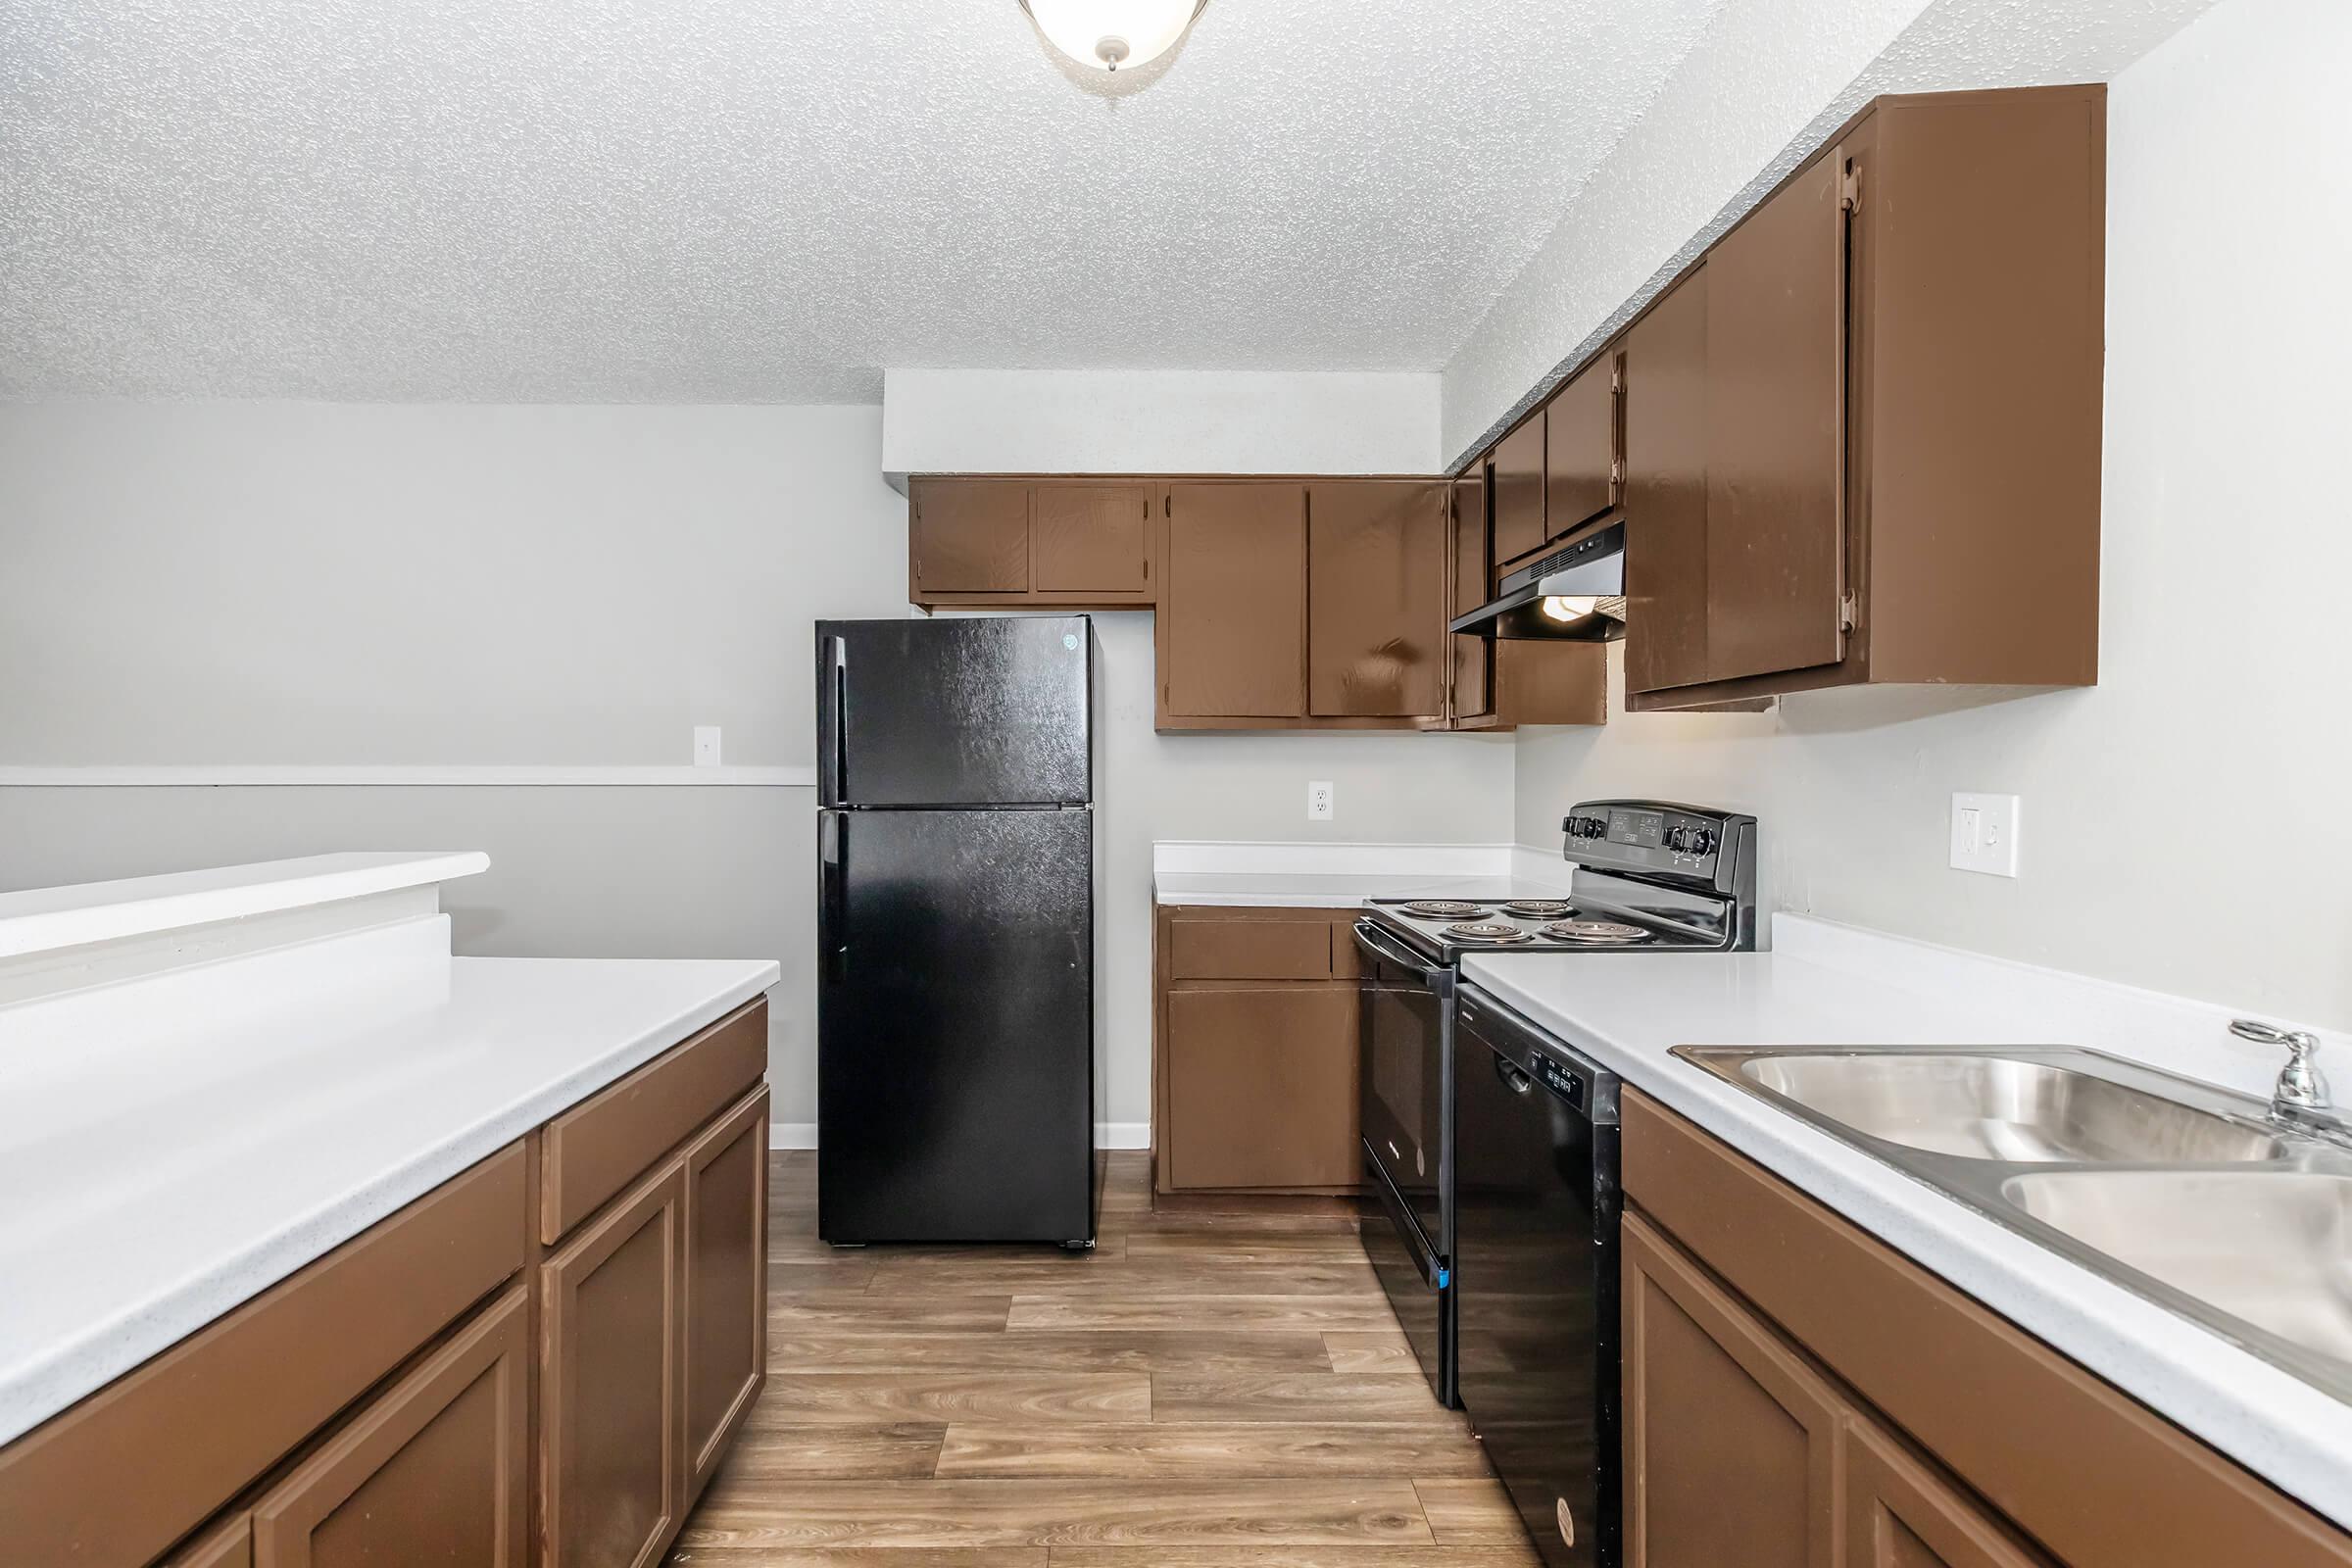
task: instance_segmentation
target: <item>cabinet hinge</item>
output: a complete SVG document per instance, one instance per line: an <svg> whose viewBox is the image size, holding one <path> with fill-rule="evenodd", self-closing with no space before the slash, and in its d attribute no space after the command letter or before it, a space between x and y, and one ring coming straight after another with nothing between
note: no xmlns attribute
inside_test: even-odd
<svg viewBox="0 0 2352 1568"><path fill-rule="evenodd" d="M1861 202L1861 180L1859 169L1851 159L1844 163L1840 191L1840 205L1847 212L1858 212Z"/></svg>
<svg viewBox="0 0 2352 1568"><path fill-rule="evenodd" d="M1624 466L1622 458L1612 459L1610 473L1610 480L1612 484L1621 484L1624 480Z"/></svg>
<svg viewBox="0 0 2352 1568"><path fill-rule="evenodd" d="M1854 593L1848 592L1841 596L1839 604L1840 631L1851 632L1856 628L1856 601Z"/></svg>

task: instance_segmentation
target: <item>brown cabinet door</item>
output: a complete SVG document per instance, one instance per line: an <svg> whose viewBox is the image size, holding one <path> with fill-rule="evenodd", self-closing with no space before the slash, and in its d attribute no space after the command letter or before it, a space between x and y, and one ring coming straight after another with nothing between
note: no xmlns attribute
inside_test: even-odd
<svg viewBox="0 0 2352 1568"><path fill-rule="evenodd" d="M465 1563L489 1568L523 1568L528 1544L528 1291L518 1283L439 1349L369 1403L262 1499L252 1514L252 1560L258 1568L334 1568L396 1563Z"/></svg>
<svg viewBox="0 0 2352 1568"><path fill-rule="evenodd" d="M1039 484L1032 490L1033 590L1038 594L1142 593L1149 588L1150 487L1139 485L1086 486Z"/></svg>
<svg viewBox="0 0 2352 1568"><path fill-rule="evenodd" d="M1494 565L1499 566L1542 547L1546 542L1545 451L1546 413L1540 410L1494 448L1492 471Z"/></svg>
<svg viewBox="0 0 2352 1568"><path fill-rule="evenodd" d="M1611 352L1586 368L1556 392L1545 408L1545 533L1556 539L1618 504L1621 498L1620 401L1622 357Z"/></svg>
<svg viewBox="0 0 2352 1568"><path fill-rule="evenodd" d="M1440 716L1443 712L1446 485L1439 481L1364 481L1320 482L1307 488L1309 713L1318 716Z"/></svg>
<svg viewBox="0 0 2352 1568"><path fill-rule="evenodd" d="M1623 1227L1625 1536L1629 1568L1845 1568L1838 1560L1837 1493L1845 1410L1826 1382L1747 1310L1631 1211Z"/></svg>
<svg viewBox="0 0 2352 1568"><path fill-rule="evenodd" d="M1628 336L1624 365L1628 624L1625 655L1626 690L1644 693L1708 679L1707 306L1708 268L1702 267L1684 278L1635 324Z"/></svg>
<svg viewBox="0 0 2352 1568"><path fill-rule="evenodd" d="M761 1390L764 1380L768 1092L763 1087L699 1136L683 1155L686 1179L685 1301L685 1450L690 1467L688 1501L700 1494Z"/></svg>
<svg viewBox="0 0 2352 1568"><path fill-rule="evenodd" d="M1773 673L1835 663L1843 656L1840 602L1844 587L1846 215L1841 198L1841 156L1834 147L1718 242L1706 259L1706 386L1708 663L1713 680Z"/></svg>
<svg viewBox="0 0 2352 1568"><path fill-rule="evenodd" d="M1492 535L1487 504L1489 490L1483 458L1451 485L1453 595L1448 616L1463 614L1487 602L1492 590ZM1449 714L1456 723L1490 718L1494 711L1494 642L1484 637L1452 635Z"/></svg>
<svg viewBox="0 0 2352 1568"><path fill-rule="evenodd" d="M911 493L915 587L919 594L1024 593L1030 588L1030 485L1017 481L952 479L912 480Z"/></svg>
<svg viewBox="0 0 2352 1568"><path fill-rule="evenodd" d="M1351 1187L1359 1178L1356 992L1352 986L1304 986L1171 990L1166 997L1165 1062L1168 1126L1163 1140L1172 1189Z"/></svg>
<svg viewBox="0 0 2352 1568"><path fill-rule="evenodd" d="M1898 1441L1866 1418L1855 1417L1847 1431L1844 1474L1845 1568L2050 1568L2049 1560L2018 1540L1994 1514L1907 1451Z"/></svg>
<svg viewBox="0 0 2352 1568"><path fill-rule="evenodd" d="M1166 574L1158 606L1163 708L1171 715L1195 718L1303 716L1306 708L1305 654L1307 576L1305 490L1298 484L1171 485L1167 524Z"/></svg>
<svg viewBox="0 0 2352 1568"><path fill-rule="evenodd" d="M682 1520L684 1485L682 1369L684 1338L682 1247L686 1182L682 1161L672 1160L583 1227L564 1249L541 1265L543 1304L540 1385L543 1528L550 1561L567 1568L645 1568L657 1560Z"/></svg>

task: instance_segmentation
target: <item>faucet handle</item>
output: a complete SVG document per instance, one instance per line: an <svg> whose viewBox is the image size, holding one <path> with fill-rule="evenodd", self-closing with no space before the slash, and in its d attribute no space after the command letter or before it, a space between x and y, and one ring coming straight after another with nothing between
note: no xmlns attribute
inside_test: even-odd
<svg viewBox="0 0 2352 1568"><path fill-rule="evenodd" d="M2280 1073L2274 1097L2274 1103L2281 1108L2326 1109L2329 1102L2326 1083L2312 1059L2321 1043L2311 1031L2285 1029L2256 1020L2238 1019L2229 1024L2232 1035L2257 1043L2283 1047L2289 1052L2289 1060Z"/></svg>

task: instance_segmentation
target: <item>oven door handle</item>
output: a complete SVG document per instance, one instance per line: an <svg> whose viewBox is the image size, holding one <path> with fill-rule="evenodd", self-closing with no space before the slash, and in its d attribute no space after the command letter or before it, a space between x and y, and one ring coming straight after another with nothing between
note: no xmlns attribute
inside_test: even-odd
<svg viewBox="0 0 2352 1568"><path fill-rule="evenodd" d="M1359 919L1352 928L1359 948L1381 960L1411 972L1429 989L1436 990L1450 973L1450 969L1429 967L1421 957L1410 954L1369 921Z"/></svg>

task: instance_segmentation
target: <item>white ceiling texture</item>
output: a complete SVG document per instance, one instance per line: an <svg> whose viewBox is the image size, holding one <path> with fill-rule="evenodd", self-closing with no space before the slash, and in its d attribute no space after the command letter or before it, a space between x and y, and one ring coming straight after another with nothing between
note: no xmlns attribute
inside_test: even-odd
<svg viewBox="0 0 2352 1568"><path fill-rule="evenodd" d="M1443 367L1697 38L1720 0L1213 0L1186 44L1116 97L1057 63L1008 0L0 0L0 398L105 395L485 401L800 402L875 399L882 367L1414 369Z"/></svg>

